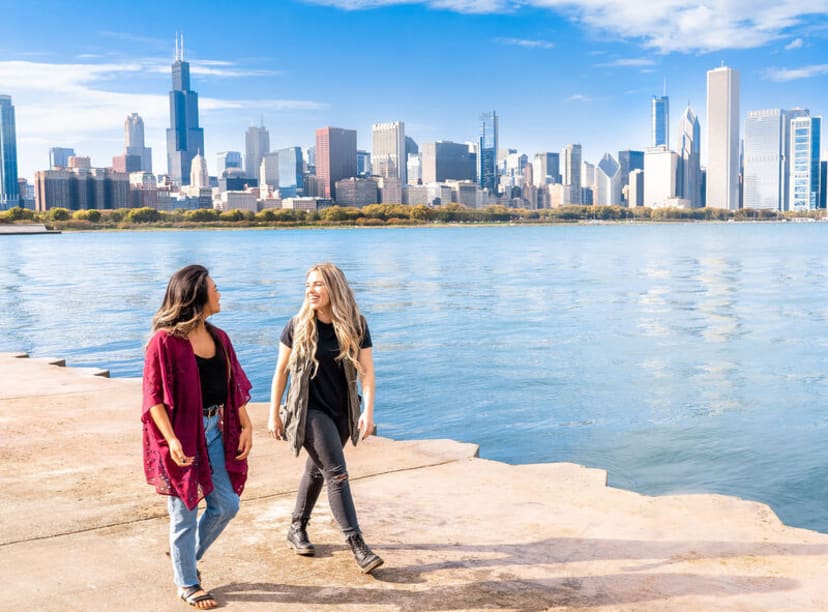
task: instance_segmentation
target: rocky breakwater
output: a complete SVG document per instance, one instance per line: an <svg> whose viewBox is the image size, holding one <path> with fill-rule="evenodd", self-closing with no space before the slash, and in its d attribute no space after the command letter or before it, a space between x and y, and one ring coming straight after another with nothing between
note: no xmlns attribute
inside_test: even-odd
<svg viewBox="0 0 828 612"><path fill-rule="evenodd" d="M719 495L646 496L606 486L606 472L566 463L513 466L477 458L477 446L445 440L403 441L375 438L347 451L353 490L366 538L387 563L370 576L359 574L322 498L309 528L318 556L296 557L284 541L301 464L284 446L265 437L266 405L254 404L250 410L255 428L250 477L239 514L201 565L204 583L229 610L349 609L370 610L588 609L615 610L828 610L828 535L784 526L766 505ZM54 366L61 361L0 354L0 481L0 567L4 585L2 609L147 610L182 609L172 586L167 549L167 520L164 500L143 482L140 446L140 380L97 377L106 372Z"/></svg>

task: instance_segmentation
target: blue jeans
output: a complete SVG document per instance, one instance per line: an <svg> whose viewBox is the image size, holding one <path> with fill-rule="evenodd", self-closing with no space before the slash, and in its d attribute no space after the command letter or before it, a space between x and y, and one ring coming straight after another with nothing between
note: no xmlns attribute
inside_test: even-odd
<svg viewBox="0 0 828 612"><path fill-rule="evenodd" d="M170 553L173 567L175 584L180 587L192 586L198 583L196 564L239 510L239 496L234 492L225 467L224 445L219 427L219 416L203 417L203 420L209 459L212 470L213 491L205 497L206 509L198 519L198 507L189 511L180 498L173 496L168 497L168 510L170 517Z"/></svg>

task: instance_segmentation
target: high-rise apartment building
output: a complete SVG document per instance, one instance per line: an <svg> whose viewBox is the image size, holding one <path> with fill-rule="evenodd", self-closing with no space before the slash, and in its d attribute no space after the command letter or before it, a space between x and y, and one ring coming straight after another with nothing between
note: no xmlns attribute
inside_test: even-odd
<svg viewBox="0 0 828 612"><path fill-rule="evenodd" d="M0 95L0 210L19 205L19 194L15 113L11 97L7 95Z"/></svg>
<svg viewBox="0 0 828 612"><path fill-rule="evenodd" d="M700 208L702 203L701 194L700 138L700 123L689 104L680 118L677 148L678 160L678 165L676 181L676 197L689 200L691 208Z"/></svg>
<svg viewBox="0 0 828 612"><path fill-rule="evenodd" d="M141 158L140 171L152 173L152 149L145 146L144 125L142 118L136 113L131 113L125 121L125 155L135 155Z"/></svg>
<svg viewBox="0 0 828 612"><path fill-rule="evenodd" d="M669 142L669 98L665 95L659 97L653 96L651 104L652 106L652 146L654 147L663 145L668 146Z"/></svg>
<svg viewBox="0 0 828 612"><path fill-rule="evenodd" d="M480 114L480 134L477 149L477 179L479 187L489 189L490 193L495 193L498 185L497 166L498 144L498 118L495 111Z"/></svg>
<svg viewBox="0 0 828 612"><path fill-rule="evenodd" d="M244 160L246 176L252 178L258 177L258 173L262 159L270 150L270 140L268 131L261 122L259 126L251 126L247 129L245 137L245 158Z"/></svg>
<svg viewBox="0 0 828 612"><path fill-rule="evenodd" d="M449 180L466 180L473 181L475 177L475 168L474 159L469 150L468 145L449 141L438 141L424 144L422 148L422 180L424 184L439 183Z"/></svg>
<svg viewBox="0 0 828 612"><path fill-rule="evenodd" d="M790 119L790 143L789 148L790 172L789 201L791 210L811 210L816 209L820 200L820 159L821 117L800 116Z"/></svg>
<svg viewBox="0 0 828 612"><path fill-rule="evenodd" d="M407 183L407 165L406 140L404 122L400 121L377 123L372 125L372 156L373 174L386 178L398 178L403 183Z"/></svg>
<svg viewBox="0 0 828 612"><path fill-rule="evenodd" d="M108 168L90 168L84 162L77 166L64 169L56 169L36 172L35 179L36 201L36 210L43 211L58 207L73 210L126 208L130 206L130 193L129 178L127 174L114 171Z"/></svg>
<svg viewBox="0 0 828 612"><path fill-rule="evenodd" d="M356 146L357 136L356 130L330 127L316 129L316 173L320 197L328 199L335 199L335 182L341 179L356 176L357 164Z"/></svg>
<svg viewBox="0 0 828 612"><path fill-rule="evenodd" d="M192 159L200 152L204 152L204 138L203 129L199 127L198 106L198 94L190 89L190 72L189 63L184 60L183 35L180 40L176 37L175 58L172 67L172 89L169 93L170 103L170 127L166 132L167 144L168 173L173 181L182 185L189 184Z"/></svg>
<svg viewBox="0 0 828 612"><path fill-rule="evenodd" d="M731 68L723 66L707 72L707 147L706 206L734 210L739 207L740 132L739 128L740 112L739 96L740 84L739 73Z"/></svg>

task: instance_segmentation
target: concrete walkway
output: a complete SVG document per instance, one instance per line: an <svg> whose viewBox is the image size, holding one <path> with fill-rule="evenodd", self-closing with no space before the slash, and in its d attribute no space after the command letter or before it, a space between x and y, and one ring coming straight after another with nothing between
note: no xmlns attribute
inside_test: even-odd
<svg viewBox="0 0 828 612"><path fill-rule="evenodd" d="M371 576L360 575L332 519L323 494L309 530L318 556L297 557L284 540L302 463L265 435L266 405L254 404L250 409L255 428L250 477L239 514L202 562L203 583L228 610L569 610L828 610L828 535L787 527L764 505L719 495L650 497L607 487L605 472L570 464L512 466L476 458L477 447L445 440L400 442L375 437L347 451L353 491L366 540L387 562ZM105 372L52 366L50 361L0 353L0 573L3 585L0 610L187 610L175 597L167 551L166 501L143 481L140 434L140 380L104 378Z"/></svg>

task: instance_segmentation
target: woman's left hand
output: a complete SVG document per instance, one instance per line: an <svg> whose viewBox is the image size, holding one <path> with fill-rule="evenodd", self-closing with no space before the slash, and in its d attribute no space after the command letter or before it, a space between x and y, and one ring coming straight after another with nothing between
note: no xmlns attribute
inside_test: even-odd
<svg viewBox="0 0 828 612"><path fill-rule="evenodd" d="M236 459L243 460L247 458L252 448L252 427L249 426L243 427L240 433L239 443L237 451Z"/></svg>
<svg viewBox="0 0 828 612"><path fill-rule="evenodd" d="M360 415L358 423L358 427L360 431L360 439L364 439L369 436L374 434L376 429L375 424L373 420L373 416L364 412Z"/></svg>

